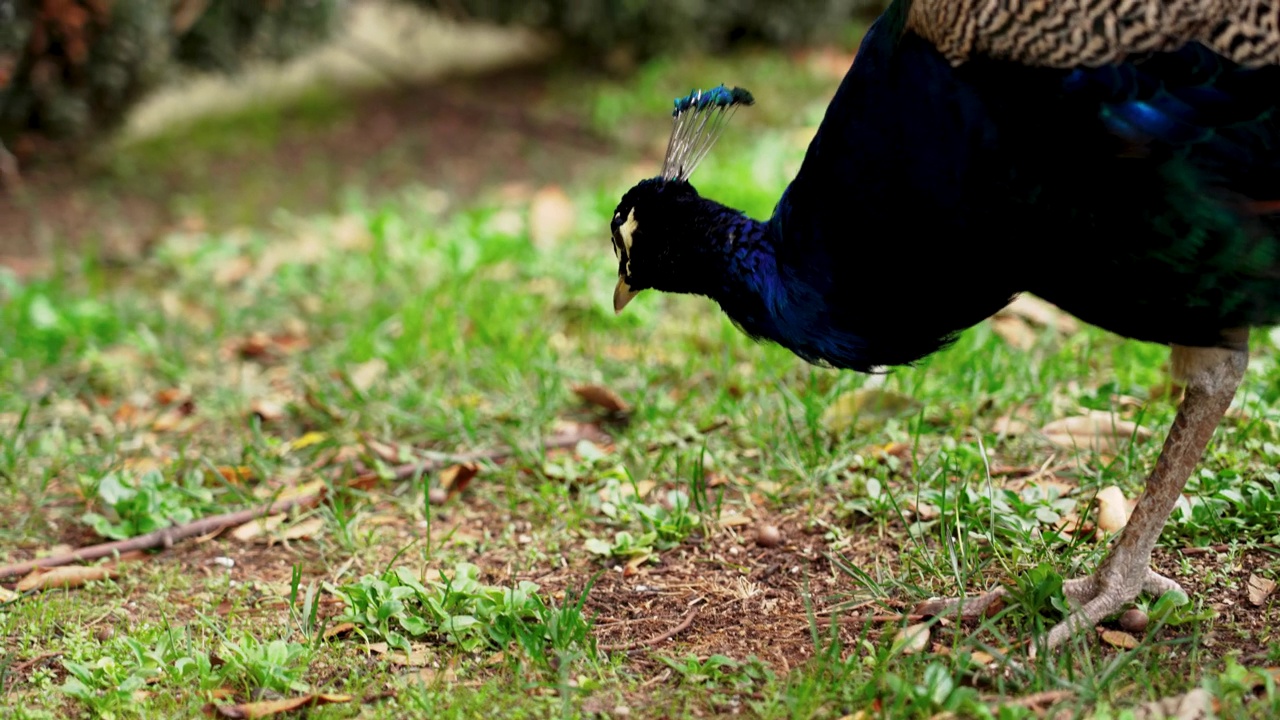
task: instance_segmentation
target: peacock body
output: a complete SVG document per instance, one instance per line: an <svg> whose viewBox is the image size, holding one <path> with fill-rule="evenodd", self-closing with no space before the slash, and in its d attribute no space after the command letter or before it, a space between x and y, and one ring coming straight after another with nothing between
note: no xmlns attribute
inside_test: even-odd
<svg viewBox="0 0 1280 720"><path fill-rule="evenodd" d="M1168 441L1129 524L1099 572L1066 585L1082 609L1049 634L1050 646L1134 598L1139 591L1162 592L1178 585L1149 569L1151 549L1179 493L1234 394L1247 360L1247 329L1280 321L1280 2L1255 0L898 0L872 25L771 218L759 221L699 195L687 180L733 110L753 99L743 91L720 88L676 101L675 127L663 172L624 194L612 221L613 242L619 257L618 312L643 289L708 295L749 335L783 345L810 362L863 371L911 363L947 345L959 332L994 314L1020 292L1034 292L1080 318L1128 338L1173 345L1174 367L1189 388Z"/></svg>

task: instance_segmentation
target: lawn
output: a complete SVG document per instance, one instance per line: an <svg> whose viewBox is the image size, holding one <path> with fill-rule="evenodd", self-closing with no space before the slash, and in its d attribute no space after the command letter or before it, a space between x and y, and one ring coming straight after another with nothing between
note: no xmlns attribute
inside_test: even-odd
<svg viewBox="0 0 1280 720"><path fill-rule="evenodd" d="M103 560L65 582L0 577L0 702L14 718L244 716L308 705L307 717L999 717L1123 717L1157 701L1188 705L1205 689L1222 717L1275 717L1280 711L1280 593L1265 591L1280 579L1280 334L1256 331L1250 374L1157 548L1157 568L1181 581L1191 597L1141 600L1145 631L1111 622L1032 662L1025 644L1062 616L1057 582L1091 570L1102 556L1117 497L1136 499L1176 407L1162 347L1126 341L1034 305L983 323L919 366L875 377L811 367L780 348L752 343L706 299L644 293L617 317L610 306L617 267L606 229L619 195L659 167L670 99L696 85L741 83L757 95L693 178L703 194L765 217L793 172L850 57L827 51L654 61L626 80L584 79L564 68L546 70L534 108L588 127L615 150L547 179L536 147L513 148L538 158L529 174L462 193L444 171L370 190L372 174L324 176L341 187L322 209L268 212L254 204L298 172L251 160L271 151L253 128L268 125L273 138L352 127L349 104L306 99L319 112L265 122L262 109L171 137L111 150L119 188L141 175L154 187L156 163L203 168L183 153L236 156L255 169L242 205L228 208L236 182L174 200L176 216L142 259L120 268L88 249L60 254L46 272L0 275L0 531L0 565L278 502L270 518ZM1011 584L1014 600L982 623L923 622L910 611L921 599ZM911 277L909 249L898 267L854 270Z"/></svg>

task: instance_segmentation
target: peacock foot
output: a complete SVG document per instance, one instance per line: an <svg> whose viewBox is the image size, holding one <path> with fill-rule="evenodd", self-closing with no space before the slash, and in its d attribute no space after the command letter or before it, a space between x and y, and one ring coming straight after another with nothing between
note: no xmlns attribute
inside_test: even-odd
<svg viewBox="0 0 1280 720"><path fill-rule="evenodd" d="M1105 565L1095 574L1066 581L1063 585L1063 593L1074 612L1051 629L1042 644L1046 650L1056 648L1081 629L1095 625L1104 619L1120 611L1144 592L1154 597L1173 591L1184 592L1176 581L1159 574L1147 567L1136 573L1116 572L1123 563L1113 562ZM953 615L958 612L961 619L973 619L992 616L1002 608L1004 599L1009 595L1007 588L1000 588L982 595L964 598L932 598L917 605L914 612L927 617ZM1035 657L1036 643L1030 645L1030 656ZM1135 574L1141 579L1137 582L1133 581Z"/></svg>

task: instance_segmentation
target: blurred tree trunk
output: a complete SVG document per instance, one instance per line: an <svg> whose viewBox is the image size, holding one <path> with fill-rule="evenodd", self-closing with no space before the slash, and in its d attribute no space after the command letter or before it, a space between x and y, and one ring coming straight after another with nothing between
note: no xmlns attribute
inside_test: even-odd
<svg viewBox="0 0 1280 720"><path fill-rule="evenodd" d="M21 161L60 146L72 147L118 125L131 105L181 68L232 72L250 58L284 59L328 36L338 11L346 0L0 0L0 139Z"/></svg>

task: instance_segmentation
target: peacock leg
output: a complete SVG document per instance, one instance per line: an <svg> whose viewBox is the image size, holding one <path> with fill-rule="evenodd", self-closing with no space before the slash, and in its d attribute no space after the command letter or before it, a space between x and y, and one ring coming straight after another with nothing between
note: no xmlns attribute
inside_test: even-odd
<svg viewBox="0 0 1280 720"><path fill-rule="evenodd" d="M1213 433L1231 403L1247 365L1247 336L1243 332L1232 335L1240 349L1173 347L1172 364L1175 377L1186 383L1186 392L1155 467L1148 478L1145 491L1110 552L1093 575L1065 582L1064 593L1079 609L1050 630L1045 644L1049 649L1058 646L1077 631L1093 625L1127 605L1144 591L1154 595L1180 589L1176 582L1150 570L1151 555L1160 534L1186 482L1200 460ZM960 605L962 616L981 616L1004 589L966 600L929 600L916 610L925 615L945 614Z"/></svg>

